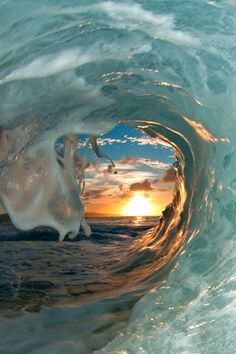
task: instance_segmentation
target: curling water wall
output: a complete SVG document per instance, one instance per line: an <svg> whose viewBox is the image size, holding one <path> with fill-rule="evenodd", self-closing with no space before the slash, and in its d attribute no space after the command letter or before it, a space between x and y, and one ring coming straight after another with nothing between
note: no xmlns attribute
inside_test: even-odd
<svg viewBox="0 0 236 354"><path fill-rule="evenodd" d="M0 5L0 72L1 176L0 183L1 203L7 210L13 222L21 229L29 229L42 224L54 227L62 235L78 232L83 210L71 172L70 179L66 179L55 155L55 143L58 138L70 134L98 135L108 131L121 122L139 127L148 133L171 143L180 162L185 196L183 205L176 203L175 220L167 220L166 229L173 224L181 246L172 269L162 286L152 290L134 306L128 325L100 352L107 353L232 353L235 347L235 283L236 261L235 257L236 197L235 149L236 139L235 62L236 7L235 1L180 0L140 1L55 1L25 1L3 0ZM58 205L69 211L61 216ZM69 198L67 192L74 188L76 192ZM69 161L66 168L73 171ZM16 195L16 190L25 191ZM48 193L53 188L53 195Z"/></svg>

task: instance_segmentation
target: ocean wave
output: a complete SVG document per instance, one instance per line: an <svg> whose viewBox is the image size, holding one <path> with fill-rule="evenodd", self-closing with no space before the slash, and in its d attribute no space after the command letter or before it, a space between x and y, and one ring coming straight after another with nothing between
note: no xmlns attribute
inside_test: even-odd
<svg viewBox="0 0 236 354"><path fill-rule="evenodd" d="M66 259L73 264L77 248L87 246L82 263L74 264L76 270L85 269L87 261L92 267L94 280L87 287L81 282L88 274L79 279L80 289L73 284L68 286L76 300L71 302L71 296L60 302L38 302L40 311L37 315L27 314L14 318L5 318L1 325L2 348L9 353L13 342L18 346L17 328L22 327L19 335L26 338L33 327L34 336L18 347L18 352L58 353L65 349L77 353L88 353L98 349L105 353L233 352L235 345L235 213L236 209L235 154L235 38L236 14L233 2L181 1L178 6L170 1L150 2L142 1L117 3L92 1L66 4L62 1L43 1L35 7L28 1L17 2L8 0L0 4L0 40L2 51L0 57L0 122L1 126L0 169L0 188L1 202L18 228L25 231L21 234L7 227L2 241L7 243L6 250L11 255L12 239L31 238L33 234L27 231L42 225L54 228L59 232L61 241L66 235L77 236L82 224L85 234L90 233L83 214L84 207L80 199L81 190L76 180L73 156L79 134L89 135L96 154L102 154L95 138L121 124L139 129L152 138L157 138L173 147L176 157L175 169L176 185L172 203L165 209L161 218L147 230L124 226L120 227L111 243L111 227L107 225L107 238L96 225L97 231L89 240L82 232L79 246L72 242L68 258L64 258L67 251L64 245L54 246L55 232L51 230L42 245L50 253L57 252L56 259ZM43 287L54 288L48 283L38 284L37 292L30 281L25 281L23 289L34 289L39 299ZM59 138L65 142L65 153L63 159L58 156L55 145ZM17 279L13 288L4 287L5 294L17 296ZM91 326L87 323L77 329L79 318L84 319L88 313ZM17 261L8 269L3 265L2 272L7 278L9 269L17 269ZM45 237L45 231L37 230L36 239ZM93 333L91 346L86 340L88 333ZM102 264L103 257L118 262ZM50 337L45 335L48 326L53 333ZM14 328L9 336L8 327ZM83 167L79 173L83 180ZM43 324L38 331L37 323ZM9 243L5 237L9 232Z"/></svg>

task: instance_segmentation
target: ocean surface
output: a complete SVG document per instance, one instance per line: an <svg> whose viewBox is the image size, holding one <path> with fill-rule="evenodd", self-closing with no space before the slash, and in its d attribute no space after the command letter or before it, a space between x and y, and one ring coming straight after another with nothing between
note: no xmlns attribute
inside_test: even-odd
<svg viewBox="0 0 236 354"><path fill-rule="evenodd" d="M0 353L52 353L56 344L56 353L68 343L70 353L88 353L105 345L118 331L126 326L133 305L139 299L150 289L165 279L163 272L156 269L156 277L148 282L148 278L153 277L153 266L154 258L162 257L146 249L134 252L134 243L142 243L142 235L154 227L159 221L158 217L116 217L112 218L88 218L93 234L88 238L82 233L73 240L65 239L63 243L58 243L58 234L55 230L47 228L38 228L33 231L19 231L10 223L4 223L0 224L0 326L1 340ZM70 344L76 337L76 343ZM29 337L25 338L27 332ZM9 334L9 325L11 329Z"/></svg>
<svg viewBox="0 0 236 354"><path fill-rule="evenodd" d="M236 0L137 0L133 1L63 0L0 0L0 202L19 231L8 225L1 225L1 280L0 353L56 354L65 353L153 354L192 353L207 354L234 353L236 346L236 102ZM153 138L157 138L173 147L175 155L176 185L172 202L153 226L153 219L140 224L133 220L91 221L92 235L87 238L90 233L89 222L84 219L84 207L80 198L83 184L84 164L76 165L79 136L90 136L94 151L99 155L96 139L120 124L136 128ZM63 154L58 154L57 141L63 142ZM49 227L46 232L42 225Z"/></svg>

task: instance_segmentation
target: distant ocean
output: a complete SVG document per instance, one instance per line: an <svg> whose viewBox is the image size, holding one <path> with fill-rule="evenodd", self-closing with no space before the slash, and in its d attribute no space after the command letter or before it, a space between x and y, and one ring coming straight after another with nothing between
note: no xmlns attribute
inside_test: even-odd
<svg viewBox="0 0 236 354"><path fill-rule="evenodd" d="M47 228L40 228L27 232L19 231L9 222L0 223L0 314L1 318L0 327L0 353L34 353L34 350L41 350L36 353L43 353L42 345L46 347L60 342L60 340L73 342L76 336L76 350L69 353L88 353L102 347L127 323L130 312L134 304L151 286L145 283L139 273L143 266L142 274L148 273L147 267L152 265L154 253L143 248L141 235L158 223L159 217L114 217L110 218L88 218L93 234L88 238L81 232L73 242L66 238L63 243L59 243L57 231ZM140 250L132 248L138 245L141 241ZM43 344L41 339L35 341L35 337L43 338ZM33 343L29 339L34 337ZM45 353L52 353L47 349ZM8 333L11 326L11 334Z"/></svg>

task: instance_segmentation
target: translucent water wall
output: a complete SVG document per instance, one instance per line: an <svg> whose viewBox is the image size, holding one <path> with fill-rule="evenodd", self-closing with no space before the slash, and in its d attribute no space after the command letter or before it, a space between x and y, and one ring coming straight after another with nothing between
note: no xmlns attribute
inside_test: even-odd
<svg viewBox="0 0 236 354"><path fill-rule="evenodd" d="M169 1L104 2L98 1L42 1L36 4L31 1L8 1L0 4L0 98L1 147L0 182L1 203L17 227L26 230L39 225L51 226L58 230L61 240L67 234L76 235L82 226L89 235L89 228L83 216L84 207L80 200L80 186L76 180L76 171L83 175L83 164L76 165L75 153L79 134L87 134L97 149L94 137L109 131L120 122L139 128L151 136L155 136L167 141L175 148L177 160L176 169L178 185L172 205L164 212L161 227L156 232L165 236L168 254L175 265L163 286L152 291L135 305L127 328L104 349L103 353L165 353L169 352L230 353L235 349L235 220L236 207L235 144L236 140L235 61L236 8L234 1L211 1L201 0L173 2ZM58 157L54 144L61 136L65 146L63 158Z"/></svg>

